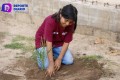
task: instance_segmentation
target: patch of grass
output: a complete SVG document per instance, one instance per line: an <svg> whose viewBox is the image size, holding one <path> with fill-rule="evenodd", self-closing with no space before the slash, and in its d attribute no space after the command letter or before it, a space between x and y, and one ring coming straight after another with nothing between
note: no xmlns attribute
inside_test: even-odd
<svg viewBox="0 0 120 80"><path fill-rule="evenodd" d="M24 41L34 41L34 38L32 37L27 37L19 35L18 35L14 38L13 38L12 42L22 41L26 40Z"/></svg>
<svg viewBox="0 0 120 80"><path fill-rule="evenodd" d="M38 51L34 50L31 57L33 60L38 61L36 60L37 58L37 52Z"/></svg>
<svg viewBox="0 0 120 80"><path fill-rule="evenodd" d="M16 36L16 37L12 39L12 42L21 41L21 40L25 40L25 37L20 35Z"/></svg>
<svg viewBox="0 0 120 80"><path fill-rule="evenodd" d="M5 48L16 49L23 49L24 48L24 44L20 43L10 43L12 44L8 44L4 45Z"/></svg>
<svg viewBox="0 0 120 80"><path fill-rule="evenodd" d="M23 56L17 56L14 58L23 58Z"/></svg>
<svg viewBox="0 0 120 80"><path fill-rule="evenodd" d="M103 57L99 55L87 55L89 56L85 55L87 56L83 56L79 58L83 63L85 69L86 68L91 68L89 69L94 68L101 68L102 66L102 65L98 63L98 60L102 59Z"/></svg>
<svg viewBox="0 0 120 80"><path fill-rule="evenodd" d="M32 45L25 45L25 46L22 50L25 52L33 52L34 50L34 46Z"/></svg>
<svg viewBox="0 0 120 80"><path fill-rule="evenodd" d="M24 52L33 52L34 48L33 44L30 44L34 42L34 38L32 37L27 37L19 35L18 35L13 38L11 43L9 44L4 45L5 48L16 49L20 49ZM25 42L25 43L24 44L24 42Z"/></svg>
<svg viewBox="0 0 120 80"><path fill-rule="evenodd" d="M26 40L32 41L36 40L32 37L27 37Z"/></svg>
<svg viewBox="0 0 120 80"><path fill-rule="evenodd" d="M6 32L0 32L0 35L4 35L2 36L7 35L10 33Z"/></svg>
<svg viewBox="0 0 120 80"><path fill-rule="evenodd" d="M94 60L98 60L104 57L101 56L99 55L93 55L89 56L83 56L79 58L85 60L89 61Z"/></svg>

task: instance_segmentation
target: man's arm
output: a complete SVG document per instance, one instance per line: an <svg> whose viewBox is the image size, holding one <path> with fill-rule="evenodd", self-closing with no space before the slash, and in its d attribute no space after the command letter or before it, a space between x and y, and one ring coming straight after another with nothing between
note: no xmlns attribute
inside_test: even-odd
<svg viewBox="0 0 120 80"><path fill-rule="evenodd" d="M51 78L52 74L54 74L54 64L53 57L52 46L52 42L46 41L47 48L47 52L49 63L46 73L46 76L50 76Z"/></svg>
<svg viewBox="0 0 120 80"><path fill-rule="evenodd" d="M67 50L69 45L69 43L65 43L65 41L62 47L62 49L58 57L55 62L55 70L59 70L61 66L61 62L63 57Z"/></svg>
<svg viewBox="0 0 120 80"><path fill-rule="evenodd" d="M52 42L46 41L47 49L47 56L48 54L49 63L53 63L54 62L53 59L53 55L52 46Z"/></svg>
<svg viewBox="0 0 120 80"><path fill-rule="evenodd" d="M63 43L62 49L58 58L59 59L61 59L61 61L68 48L69 44L70 43L65 43L64 41L64 45Z"/></svg>

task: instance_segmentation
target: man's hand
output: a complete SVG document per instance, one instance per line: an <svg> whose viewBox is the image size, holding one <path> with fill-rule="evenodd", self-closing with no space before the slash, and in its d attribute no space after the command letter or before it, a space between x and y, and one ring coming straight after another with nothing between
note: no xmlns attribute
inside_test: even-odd
<svg viewBox="0 0 120 80"><path fill-rule="evenodd" d="M47 69L45 75L47 76L45 77L49 76L52 77L50 76L55 75L55 74L54 70L55 72L54 67L54 63L50 63Z"/></svg>
<svg viewBox="0 0 120 80"><path fill-rule="evenodd" d="M45 75L46 73L46 77L49 76L51 77L54 73L55 75L54 70L55 72L54 67L53 54L52 49L51 51L52 47L52 42L46 41L47 47L47 53L49 61L49 65L47 69Z"/></svg>
<svg viewBox="0 0 120 80"><path fill-rule="evenodd" d="M62 49L58 57L55 62L55 70L59 70L61 66L61 62L63 57L67 50L69 45L69 43L65 43L65 41L62 47Z"/></svg>
<svg viewBox="0 0 120 80"><path fill-rule="evenodd" d="M58 71L60 69L61 65L61 61L62 59L57 58L55 61L55 70Z"/></svg>

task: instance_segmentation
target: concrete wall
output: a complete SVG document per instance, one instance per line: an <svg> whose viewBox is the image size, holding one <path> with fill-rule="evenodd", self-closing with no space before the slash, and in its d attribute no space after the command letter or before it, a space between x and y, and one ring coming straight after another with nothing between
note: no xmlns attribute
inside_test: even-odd
<svg viewBox="0 0 120 80"><path fill-rule="evenodd" d="M70 3L77 7L79 13L78 16L78 25L85 25L89 27L93 27L102 29L107 30L113 31L116 32L120 32L120 26L119 28L120 22L120 9L117 9L109 7L104 7L101 5L93 5L85 3L81 3L80 1L73 2L69 2L69 0L49 0L51 1L45 0L17 0L2 0L0 4L0 5L5 2L10 2L14 4L15 3L25 3L29 5L28 15L31 16L31 20L32 19L34 23L38 24L41 23L42 20L44 20L44 18L50 14L51 14L57 11L65 5ZM21 13L15 13L13 11L12 15L14 16L18 15L17 16L21 15ZM22 16L24 16L24 13L22 13L23 14ZM19 17L15 18L18 19L19 19ZM40 18L40 22L39 20ZM26 14L25 15L26 17Z"/></svg>
<svg viewBox="0 0 120 80"><path fill-rule="evenodd" d="M120 36L117 35L120 33L120 9L116 9L113 7L105 7L101 5L92 5L89 3L83 3L79 1L71 2L68 0L13 0L1 0L0 5L2 5L2 3L9 2L14 3L12 4L19 3L25 3L29 5L29 9L28 9L27 13L17 13L13 12L8 14L7 13L4 15L9 15L11 16L18 21L29 23L37 24L36 25L37 27L41 24L45 17L56 12L65 5L70 3L74 5L78 10L79 14L78 15L78 25L79 29L76 32L84 34L93 35L95 35L98 33L100 33L100 31L96 32L98 30L96 29L101 29L103 31L108 33L109 35L109 31L115 32L115 40L116 40L120 39ZM4 13L0 12L0 16L2 16L2 14ZM101 35L103 36L104 34L99 34ZM107 39L112 39L111 37Z"/></svg>

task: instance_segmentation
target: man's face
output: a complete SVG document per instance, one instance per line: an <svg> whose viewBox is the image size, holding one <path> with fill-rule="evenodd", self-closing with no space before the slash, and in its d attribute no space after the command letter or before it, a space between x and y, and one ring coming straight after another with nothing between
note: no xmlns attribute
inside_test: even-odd
<svg viewBox="0 0 120 80"><path fill-rule="evenodd" d="M60 16L60 23L62 27L66 27L75 23L74 22L72 19L65 19L61 14Z"/></svg>

